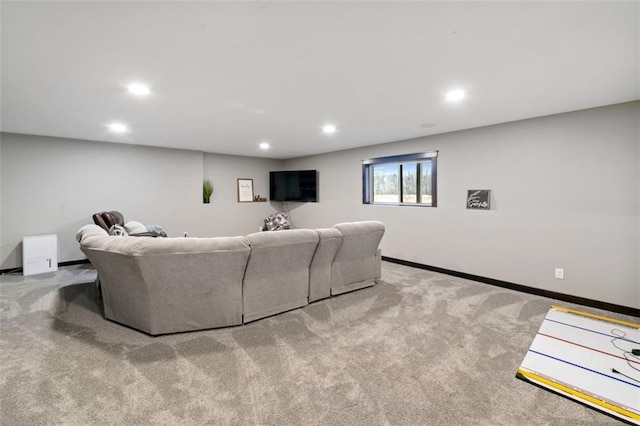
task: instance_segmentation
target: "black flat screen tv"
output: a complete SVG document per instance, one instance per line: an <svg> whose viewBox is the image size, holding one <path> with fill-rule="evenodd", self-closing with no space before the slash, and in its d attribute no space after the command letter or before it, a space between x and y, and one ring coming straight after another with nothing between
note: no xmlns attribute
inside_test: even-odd
<svg viewBox="0 0 640 426"><path fill-rule="evenodd" d="M316 170L299 170L297 171L270 171L270 200L275 201L318 202L318 179Z"/></svg>

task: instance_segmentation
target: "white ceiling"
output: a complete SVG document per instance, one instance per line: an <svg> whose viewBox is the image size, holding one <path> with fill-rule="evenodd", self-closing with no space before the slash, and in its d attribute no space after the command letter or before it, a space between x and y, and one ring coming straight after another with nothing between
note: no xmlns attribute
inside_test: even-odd
<svg viewBox="0 0 640 426"><path fill-rule="evenodd" d="M640 99L639 40L640 3L636 1L570 2L404 2L400 1L278 2L132 2L1 2L1 130L9 132L181 148L220 153L285 159ZM132 82L146 82L153 93L143 100L127 94L125 86ZM467 98L459 103L446 103L443 95L452 88L466 89ZM123 135L110 133L106 125L114 120L129 124L131 131ZM321 133L321 125L332 122L339 131L330 136ZM266 139L272 149L261 152L257 144Z"/></svg>

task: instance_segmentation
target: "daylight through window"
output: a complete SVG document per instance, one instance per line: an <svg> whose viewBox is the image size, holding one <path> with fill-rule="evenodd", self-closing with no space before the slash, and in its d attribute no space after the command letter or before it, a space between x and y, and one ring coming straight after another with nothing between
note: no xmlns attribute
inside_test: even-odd
<svg viewBox="0 0 640 426"><path fill-rule="evenodd" d="M363 204L380 204L426 206L436 207L437 203L436 198L436 166L437 152L424 153L384 157L363 161Z"/></svg>

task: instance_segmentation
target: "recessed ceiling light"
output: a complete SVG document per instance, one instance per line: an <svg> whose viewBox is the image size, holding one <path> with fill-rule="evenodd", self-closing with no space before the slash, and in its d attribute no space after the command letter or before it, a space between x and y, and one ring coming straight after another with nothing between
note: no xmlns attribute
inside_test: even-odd
<svg viewBox="0 0 640 426"><path fill-rule="evenodd" d="M329 124L322 126L322 130L324 133L331 134L335 133L337 129L335 125Z"/></svg>
<svg viewBox="0 0 640 426"><path fill-rule="evenodd" d="M111 131L118 133L123 133L128 131L129 130L127 126L125 124L121 123L112 123L108 125L108 126Z"/></svg>
<svg viewBox="0 0 640 426"><path fill-rule="evenodd" d="M270 144L267 142L262 142L259 144L259 148L265 150L270 148Z"/></svg>
<svg viewBox="0 0 640 426"><path fill-rule="evenodd" d="M127 86L128 91L134 95L143 96L150 94L150 88L142 84L135 83Z"/></svg>
<svg viewBox="0 0 640 426"><path fill-rule="evenodd" d="M457 101L463 99L465 96L465 92L462 90L452 90L446 94L446 100L451 101Z"/></svg>

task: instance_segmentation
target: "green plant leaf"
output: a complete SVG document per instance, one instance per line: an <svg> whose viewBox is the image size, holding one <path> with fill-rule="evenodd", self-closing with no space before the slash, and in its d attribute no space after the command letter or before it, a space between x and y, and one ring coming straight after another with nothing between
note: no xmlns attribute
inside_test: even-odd
<svg viewBox="0 0 640 426"><path fill-rule="evenodd" d="M207 179L203 181L203 198L208 199L212 196L213 192L213 186L212 182L208 179Z"/></svg>

